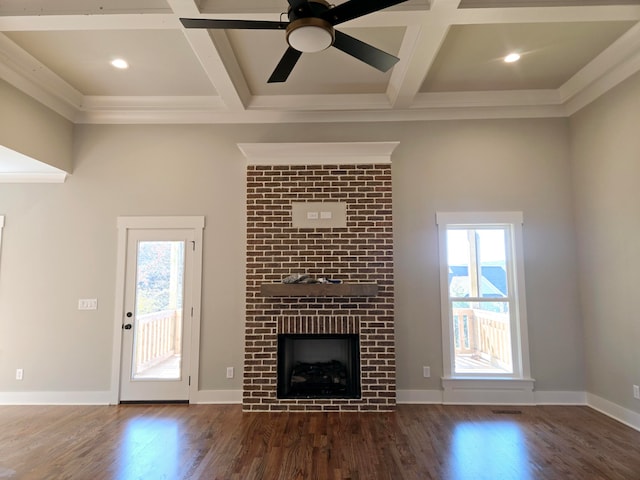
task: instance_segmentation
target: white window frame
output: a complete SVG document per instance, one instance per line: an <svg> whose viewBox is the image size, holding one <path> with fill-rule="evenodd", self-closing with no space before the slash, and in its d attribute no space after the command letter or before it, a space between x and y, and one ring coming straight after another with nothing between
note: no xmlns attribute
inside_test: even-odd
<svg viewBox="0 0 640 480"><path fill-rule="evenodd" d="M438 227L440 274L442 334L443 346L443 403L533 403L533 387L534 381L531 377L529 353L524 272L523 245L523 212L436 212L436 222ZM457 375L454 370L454 358L455 354L452 313L450 307L447 241L447 231L451 228L490 228L493 227L505 228L511 234L507 242L507 260L511 267L507 273L512 344L513 374L466 373Z"/></svg>
<svg viewBox="0 0 640 480"><path fill-rule="evenodd" d="M0 251L1 253L2 241L2 232L4 225L4 216L2 215L0 215Z"/></svg>

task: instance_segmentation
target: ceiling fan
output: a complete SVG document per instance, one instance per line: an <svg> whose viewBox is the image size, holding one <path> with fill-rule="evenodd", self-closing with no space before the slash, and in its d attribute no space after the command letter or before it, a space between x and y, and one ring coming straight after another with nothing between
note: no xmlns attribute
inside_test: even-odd
<svg viewBox="0 0 640 480"><path fill-rule="evenodd" d="M247 29L286 30L286 42L289 46L269 79L267 83L285 82L302 54L321 51L332 46L383 72L388 71L399 59L392 55L333 28L336 25L403 2L408 0L350 0L334 7L324 0L288 0L289 6L287 13L289 22L277 21L225 20L185 18L179 19L185 28L226 29Z"/></svg>

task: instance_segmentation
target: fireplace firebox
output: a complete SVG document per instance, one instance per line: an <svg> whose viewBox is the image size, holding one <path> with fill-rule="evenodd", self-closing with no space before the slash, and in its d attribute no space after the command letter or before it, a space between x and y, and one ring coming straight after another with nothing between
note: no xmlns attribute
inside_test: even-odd
<svg viewBox="0 0 640 480"><path fill-rule="evenodd" d="M279 334L278 339L277 356L278 360L277 381L277 397L283 399L314 399L338 398L342 399L359 398L361 394L360 381L360 355L359 334Z"/></svg>

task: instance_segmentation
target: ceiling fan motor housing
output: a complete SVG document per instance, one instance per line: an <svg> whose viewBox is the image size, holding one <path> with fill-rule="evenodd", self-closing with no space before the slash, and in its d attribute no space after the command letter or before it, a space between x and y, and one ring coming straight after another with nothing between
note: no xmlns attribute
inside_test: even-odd
<svg viewBox="0 0 640 480"><path fill-rule="evenodd" d="M292 21L302 18L312 16L319 16L331 8L331 5L325 0L308 0L304 3L304 7L295 8L289 7L287 13L289 20Z"/></svg>
<svg viewBox="0 0 640 480"><path fill-rule="evenodd" d="M290 7L287 13L290 22L286 28L286 41L293 48L299 51L308 53L321 51L333 45L335 38L335 32L333 26L327 21L318 16L330 9L330 4L323 0L309 0L305 4L305 8L294 9Z"/></svg>

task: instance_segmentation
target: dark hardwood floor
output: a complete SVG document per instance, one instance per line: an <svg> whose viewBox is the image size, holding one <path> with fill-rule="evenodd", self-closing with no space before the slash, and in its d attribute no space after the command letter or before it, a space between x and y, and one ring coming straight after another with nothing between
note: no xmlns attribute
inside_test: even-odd
<svg viewBox="0 0 640 480"><path fill-rule="evenodd" d="M466 407L431 405L400 405L396 413L241 413L241 406L187 405L125 405L116 407L84 406L41 406L0 407L0 479L117 479L121 480L144 479L300 480L304 479L335 480L419 479L468 480L606 479L640 480L640 433L586 407Z"/></svg>

